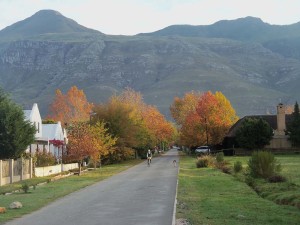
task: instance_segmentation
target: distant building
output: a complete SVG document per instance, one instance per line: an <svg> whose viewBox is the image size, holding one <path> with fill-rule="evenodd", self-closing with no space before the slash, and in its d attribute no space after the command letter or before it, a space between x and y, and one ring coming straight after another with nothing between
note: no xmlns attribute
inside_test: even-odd
<svg viewBox="0 0 300 225"><path fill-rule="evenodd" d="M235 139L237 130L242 126L242 124L246 118L257 118L257 119L261 118L268 122L272 129L273 129L274 135L269 145L265 146L266 149L290 149L292 146L291 142L288 139L289 136L285 134L286 126L286 124L290 122L292 119L292 115L290 114L286 114L286 106L281 103L277 105L277 114L275 115L258 115L246 116L237 121L230 129L223 142L224 148L228 148L237 147L237 143Z"/></svg>
<svg viewBox="0 0 300 225"><path fill-rule="evenodd" d="M29 121L35 126L36 130L35 138L35 142L30 145L27 150L27 152L31 152L29 153L34 154L37 152L50 152L55 156L57 157L61 155L61 149L58 149L58 148L49 142L52 140L60 140L64 142L64 144L67 144L67 134L65 129L63 129L60 122L53 124L42 124L42 121L40 113L38 107L37 103L34 103L32 109L30 110L23 110L25 117L25 119Z"/></svg>

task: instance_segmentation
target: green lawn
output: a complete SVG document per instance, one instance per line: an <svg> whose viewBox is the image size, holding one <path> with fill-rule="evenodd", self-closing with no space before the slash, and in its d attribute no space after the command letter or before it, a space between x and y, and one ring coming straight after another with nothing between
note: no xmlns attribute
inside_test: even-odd
<svg viewBox="0 0 300 225"><path fill-rule="evenodd" d="M212 168L196 168L195 163L197 159L186 156L180 157L180 167L178 193L178 200L176 217L188 219L192 225L198 225L204 224L217 225L242 225L246 224L257 225L273 225L300 224L300 210L292 206L279 205L266 199L259 197L253 189L233 176ZM297 180L298 174L292 175L292 171L296 171L293 165L288 163L294 160L299 169L300 161L300 156L297 160L292 157L285 156L281 159L286 160L288 165L285 169L293 180ZM249 157L224 157L232 164L237 160L241 161L246 166ZM282 161L283 169L285 164Z"/></svg>
<svg viewBox="0 0 300 225"><path fill-rule="evenodd" d="M296 154L292 155L275 155L275 157L282 166L282 169L281 174L287 178L290 182L296 184L300 186L300 156L299 154ZM248 156L234 156L232 157L225 157L226 161L230 162L231 166L233 166L234 162L238 161L242 161L243 167L247 167L247 164L250 157Z"/></svg>
<svg viewBox="0 0 300 225"><path fill-rule="evenodd" d="M291 182L296 184L300 186L300 155L286 155L284 156L275 156L281 164L282 166L282 170L281 174L285 176Z"/></svg>
<svg viewBox="0 0 300 225"><path fill-rule="evenodd" d="M6 213L0 215L0 223L4 222L31 212L34 211L51 202L70 193L107 178L128 168L141 162L141 160L133 160L118 164L105 166L100 169L83 173L81 176L70 176L66 178L51 182L43 185L37 186L35 190L31 188L28 193L20 192L14 193L10 195L0 195L0 207L6 207L7 211ZM14 201L19 201L23 204L23 208L13 210L8 208L9 204ZM12 189L7 186L0 187L0 192L2 191ZM12 188L14 189L17 185L22 186L19 184L14 184Z"/></svg>

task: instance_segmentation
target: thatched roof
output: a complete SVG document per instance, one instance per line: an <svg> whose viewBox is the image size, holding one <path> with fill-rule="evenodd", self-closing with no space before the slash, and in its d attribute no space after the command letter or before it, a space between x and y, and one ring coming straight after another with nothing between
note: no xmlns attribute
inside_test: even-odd
<svg viewBox="0 0 300 225"><path fill-rule="evenodd" d="M259 119L261 118L265 120L271 126L273 130L276 130L277 128L277 115L254 115L250 116L246 116L238 120L230 129L226 137L235 137L236 133L236 132L242 125L242 124L246 118L254 118ZM292 119L292 115L285 115L286 123L287 125Z"/></svg>

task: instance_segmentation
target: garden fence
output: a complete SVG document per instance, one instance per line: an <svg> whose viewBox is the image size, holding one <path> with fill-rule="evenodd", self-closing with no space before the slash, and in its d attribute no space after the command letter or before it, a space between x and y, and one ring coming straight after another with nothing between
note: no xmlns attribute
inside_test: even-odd
<svg viewBox="0 0 300 225"><path fill-rule="evenodd" d="M57 165L53 166L41 167L35 167L34 172L33 174L33 168L32 158L28 159L23 159L21 158L16 160L12 159L4 160L0 160L0 186L1 186L32 178L34 173L35 176L40 177L56 174L73 169L78 168L78 163L62 164Z"/></svg>
<svg viewBox="0 0 300 225"><path fill-rule="evenodd" d="M4 160L0 160L0 186L7 184L16 182L32 178L33 173L32 166L32 158L28 159L24 159L20 158L15 160L13 159Z"/></svg>

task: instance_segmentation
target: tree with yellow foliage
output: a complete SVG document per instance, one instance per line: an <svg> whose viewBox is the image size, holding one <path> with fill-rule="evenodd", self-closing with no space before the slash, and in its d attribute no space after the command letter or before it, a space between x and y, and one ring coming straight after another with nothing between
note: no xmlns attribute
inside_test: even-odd
<svg viewBox="0 0 300 225"><path fill-rule="evenodd" d="M66 160L79 162L80 166L84 160L90 157L93 161L95 166L99 161L101 166L101 159L114 151L114 145L116 144L117 138L114 138L108 133L104 123L98 122L92 126L85 122L74 122L67 127L68 131L68 135L67 156L65 156Z"/></svg>
<svg viewBox="0 0 300 225"><path fill-rule="evenodd" d="M101 161L102 159L115 151L115 147L114 147L117 141L116 137L113 138L108 132L108 128L105 128L105 124L104 122L100 122L98 121L90 127L91 139L92 137L91 141L93 144L94 151L92 151L91 158L94 163L95 168L98 161L99 162L101 167Z"/></svg>

